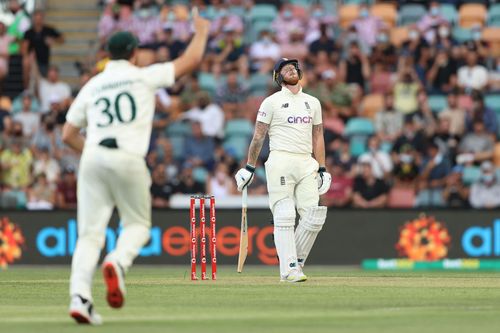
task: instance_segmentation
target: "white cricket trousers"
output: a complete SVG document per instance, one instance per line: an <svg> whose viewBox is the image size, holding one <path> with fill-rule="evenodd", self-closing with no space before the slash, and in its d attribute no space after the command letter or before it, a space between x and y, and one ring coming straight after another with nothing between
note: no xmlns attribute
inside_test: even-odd
<svg viewBox="0 0 500 333"><path fill-rule="evenodd" d="M274 205L279 201L286 198L293 199L300 216L303 216L305 212L308 208L317 206L319 201L318 184L317 180L319 164L310 154L298 154L280 151L271 151L265 166L270 209L274 212Z"/></svg>
<svg viewBox="0 0 500 333"><path fill-rule="evenodd" d="M78 222L78 239L73 257L70 284L70 295L77 294L92 301L91 289L93 276L105 241L106 229L114 208L117 207L122 227L115 250L108 254L108 259L116 260L125 271L129 268L142 247L146 244L150 237L151 217L151 198L150 194L151 178L144 158L115 149L98 146L86 146L82 154L79 171L77 192L78 198L77 218Z"/></svg>

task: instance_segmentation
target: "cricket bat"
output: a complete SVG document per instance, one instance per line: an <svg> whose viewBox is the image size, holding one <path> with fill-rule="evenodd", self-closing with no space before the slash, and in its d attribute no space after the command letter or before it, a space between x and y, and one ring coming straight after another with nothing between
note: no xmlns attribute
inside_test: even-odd
<svg viewBox="0 0 500 333"><path fill-rule="evenodd" d="M237 273L241 273L247 256L248 248L248 236L247 213L247 187L245 186L242 192L242 212L241 223L240 242L238 262Z"/></svg>

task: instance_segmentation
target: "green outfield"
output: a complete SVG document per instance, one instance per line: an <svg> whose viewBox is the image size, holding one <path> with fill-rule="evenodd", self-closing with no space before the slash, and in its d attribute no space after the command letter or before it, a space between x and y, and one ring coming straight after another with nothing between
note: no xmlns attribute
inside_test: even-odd
<svg viewBox="0 0 500 333"><path fill-rule="evenodd" d="M125 307L121 310L112 310L105 305L102 280L99 275L95 285L96 307L105 320L104 326L96 328L77 327L67 315L68 298L67 294L69 269L63 268L13 268L0 272L0 332L48 332L52 333L67 332L194 332L198 333L213 332L286 332L406 332L498 332L500 325L500 278L497 273L484 273L420 272L416 273L364 272L359 270L324 267L309 267L307 271L311 280L301 284L285 284L277 282L275 268L248 267L242 276L235 273L235 267L219 267L219 281L190 282L187 267L161 267L135 268L127 275L128 296Z"/></svg>

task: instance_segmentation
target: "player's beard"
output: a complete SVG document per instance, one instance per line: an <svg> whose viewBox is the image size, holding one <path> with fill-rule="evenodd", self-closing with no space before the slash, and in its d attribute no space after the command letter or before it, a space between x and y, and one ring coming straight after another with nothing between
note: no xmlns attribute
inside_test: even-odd
<svg viewBox="0 0 500 333"><path fill-rule="evenodd" d="M298 75L291 78L285 80L284 78L283 83L285 83L285 85L291 85L293 86L298 84L299 80L299 76Z"/></svg>

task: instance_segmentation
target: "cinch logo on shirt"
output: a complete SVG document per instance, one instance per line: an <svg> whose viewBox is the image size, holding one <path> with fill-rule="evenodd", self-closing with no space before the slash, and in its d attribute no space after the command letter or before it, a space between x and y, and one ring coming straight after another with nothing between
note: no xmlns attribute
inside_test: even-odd
<svg viewBox="0 0 500 333"><path fill-rule="evenodd" d="M313 118L311 116L307 116L299 117L301 116L293 117L295 116L291 116L287 118L287 122L289 123L298 124L307 124L311 123Z"/></svg>
<svg viewBox="0 0 500 333"><path fill-rule="evenodd" d="M258 111L258 116L265 117L266 117L267 114L263 111Z"/></svg>

